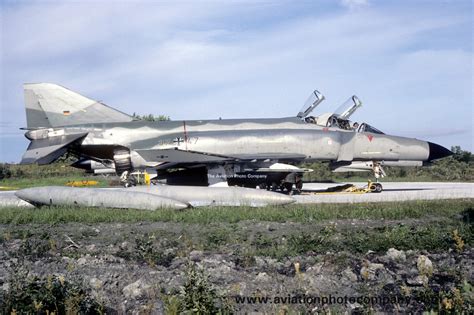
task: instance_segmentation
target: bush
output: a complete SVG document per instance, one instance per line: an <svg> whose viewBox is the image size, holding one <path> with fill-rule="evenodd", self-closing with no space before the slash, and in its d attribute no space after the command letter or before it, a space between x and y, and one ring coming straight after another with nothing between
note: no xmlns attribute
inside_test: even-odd
<svg viewBox="0 0 474 315"><path fill-rule="evenodd" d="M0 180L7 178L10 178L12 176L12 172L9 165L7 164L0 164Z"/></svg>
<svg viewBox="0 0 474 315"><path fill-rule="evenodd" d="M33 164L29 165L9 164L0 164L0 180L5 179L25 179L23 178L32 179L42 179L52 177L80 176L84 175L84 170L82 170L71 167L68 163L62 162L59 162L48 165L41 165Z"/></svg>
<svg viewBox="0 0 474 315"><path fill-rule="evenodd" d="M196 268L195 264L191 262L187 266L185 273L185 282L181 291L179 294L171 295L166 295L162 297L166 314L233 314L233 309L224 296L218 294L209 281L209 276L205 273L203 269Z"/></svg>
<svg viewBox="0 0 474 315"><path fill-rule="evenodd" d="M156 237L152 234L145 233L141 236L135 239L135 247L131 250L124 249L118 252L116 256L129 260L133 260L145 263L152 267L159 265L166 267L170 266L173 260L177 256L173 253L166 253L162 250L158 249L154 244Z"/></svg>
<svg viewBox="0 0 474 315"><path fill-rule="evenodd" d="M20 268L13 272L9 284L9 288L4 297L3 305L1 309L3 314L15 314L13 313L25 314L104 314L103 306L99 303L76 282L66 280L63 276L49 275L46 277L28 277L28 271L24 269Z"/></svg>

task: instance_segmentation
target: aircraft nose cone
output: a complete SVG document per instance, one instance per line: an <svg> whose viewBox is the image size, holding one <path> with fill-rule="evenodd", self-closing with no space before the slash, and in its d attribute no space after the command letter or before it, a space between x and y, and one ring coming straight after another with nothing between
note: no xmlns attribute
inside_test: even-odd
<svg viewBox="0 0 474 315"><path fill-rule="evenodd" d="M428 161L431 161L439 159L453 155L453 152L440 145L434 143L428 142L429 146L429 154Z"/></svg>

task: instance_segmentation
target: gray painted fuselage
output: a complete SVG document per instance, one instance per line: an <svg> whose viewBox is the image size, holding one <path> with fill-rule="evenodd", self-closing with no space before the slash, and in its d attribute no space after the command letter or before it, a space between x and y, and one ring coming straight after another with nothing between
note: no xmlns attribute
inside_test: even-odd
<svg viewBox="0 0 474 315"><path fill-rule="evenodd" d="M140 154L133 155L133 163L135 168L155 165L164 160L158 156L152 160L146 152L153 152L165 149L177 149L232 157L253 156L257 158L285 153L289 156L302 157L302 161L328 160L332 161L381 160L408 160L427 161L429 154L429 146L427 142L419 140L382 134L362 133L306 123L297 118L280 118L278 119L238 119L226 120L162 121L157 122L137 121L122 123L111 123L70 126L65 128L66 134L88 133L81 145L81 151L92 153L102 147L122 146ZM109 151L104 151L102 158L113 159Z"/></svg>

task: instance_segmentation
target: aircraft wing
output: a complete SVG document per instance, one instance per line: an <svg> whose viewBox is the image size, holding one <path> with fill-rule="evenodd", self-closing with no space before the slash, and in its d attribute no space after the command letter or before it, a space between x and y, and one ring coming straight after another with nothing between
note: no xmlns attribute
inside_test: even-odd
<svg viewBox="0 0 474 315"><path fill-rule="evenodd" d="M293 153L260 153L258 154L243 154L235 155L234 157L240 160L245 161L251 161L255 160L260 161L270 160L274 161L291 162L298 162L303 161L306 157L306 155Z"/></svg>
<svg viewBox="0 0 474 315"><path fill-rule="evenodd" d="M135 150L139 155L148 162L157 162L161 163L165 162L178 163L213 163L220 162L229 161L233 160L233 158L225 156L194 151L188 151L176 149L153 149L151 150Z"/></svg>
<svg viewBox="0 0 474 315"><path fill-rule="evenodd" d="M135 150L139 155L148 162L166 163L170 163L174 165L193 164L210 164L226 162L237 162L260 161L270 160L275 161L284 161L288 162L292 161L297 162L301 161L307 156L300 154L277 153L242 154L229 156L203 152L193 151L188 151L176 149L156 149L152 150Z"/></svg>

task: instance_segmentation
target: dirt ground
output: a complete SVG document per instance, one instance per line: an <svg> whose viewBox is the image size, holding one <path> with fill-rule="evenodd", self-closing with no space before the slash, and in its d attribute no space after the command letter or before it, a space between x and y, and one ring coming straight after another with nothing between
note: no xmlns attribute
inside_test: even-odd
<svg viewBox="0 0 474 315"><path fill-rule="evenodd" d="M349 235L351 230L381 229L387 226L413 226L431 223L425 220L339 220L315 224L245 221L236 223L192 224L164 222L127 224L123 223L99 224L92 225L75 223L48 225L29 224L0 226L2 238L0 254L0 284L3 288L2 300L8 302L8 295L18 275L45 277L53 275L78 283L109 313L173 313L170 297L185 299L184 287L191 265L202 271L221 302L235 312L264 312L269 313L299 311L303 312L338 311L363 312L372 310L381 311L419 312L434 309L463 310L472 299L473 267L474 250L466 246L461 250L400 250L396 249L359 251L352 248L331 250L330 245Z"/></svg>

